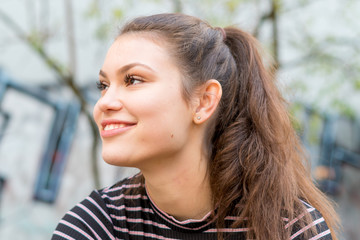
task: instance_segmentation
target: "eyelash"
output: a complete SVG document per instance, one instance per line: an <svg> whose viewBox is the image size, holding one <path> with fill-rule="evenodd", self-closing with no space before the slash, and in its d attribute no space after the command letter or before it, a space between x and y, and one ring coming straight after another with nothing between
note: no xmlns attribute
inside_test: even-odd
<svg viewBox="0 0 360 240"><path fill-rule="evenodd" d="M133 81L138 81L142 82L142 80L135 77L133 75L127 74L125 77L124 82L126 86L133 85L137 85L133 83L135 82Z"/></svg>
<svg viewBox="0 0 360 240"><path fill-rule="evenodd" d="M133 81L138 81L142 82L143 81L139 79L133 76L134 75L127 74L125 77L124 82L126 86L133 85L137 85L133 83L135 82ZM97 83L96 81L97 88L101 91L106 90L109 86L100 80Z"/></svg>
<svg viewBox="0 0 360 240"><path fill-rule="evenodd" d="M96 84L98 89L101 91L106 90L106 89L108 86L101 81L99 80Z"/></svg>

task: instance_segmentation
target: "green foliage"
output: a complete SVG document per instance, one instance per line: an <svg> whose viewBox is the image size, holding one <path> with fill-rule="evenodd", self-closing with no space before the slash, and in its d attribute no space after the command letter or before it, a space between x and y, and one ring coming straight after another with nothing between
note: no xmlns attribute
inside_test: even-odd
<svg viewBox="0 0 360 240"><path fill-rule="evenodd" d="M322 128L323 118L318 114L312 114L310 118L309 119L308 125L309 125L307 140L308 142L309 143L313 145L318 145L320 142L321 132Z"/></svg>
<svg viewBox="0 0 360 240"><path fill-rule="evenodd" d="M356 115L355 111L347 104L341 99L334 99L332 102L333 107L337 109L340 114L345 116L351 119L354 119Z"/></svg>
<svg viewBox="0 0 360 240"><path fill-rule="evenodd" d="M225 5L228 11L232 14L235 12L241 3L243 1L235 0L227 0L225 3Z"/></svg>
<svg viewBox="0 0 360 240"><path fill-rule="evenodd" d="M354 82L354 87L356 90L360 90L360 79L356 79Z"/></svg>
<svg viewBox="0 0 360 240"><path fill-rule="evenodd" d="M111 9L109 14L105 13L101 6L97 0L93 0L86 11L85 12L84 16L90 20L93 20L97 22L95 31L94 33L96 38L100 41L105 41L109 38L109 34L111 31L114 23L121 21L125 16L125 10L121 7L118 6Z"/></svg>
<svg viewBox="0 0 360 240"><path fill-rule="evenodd" d="M40 39L40 34L36 31L32 31L28 34L27 39L32 45L35 49L39 49L40 48L43 46L43 42L41 38Z"/></svg>
<svg viewBox="0 0 360 240"><path fill-rule="evenodd" d="M291 121L294 128L298 135L303 136L308 144L314 145L318 145L320 141L321 133L323 125L323 117L316 108L312 107L311 109L306 109L302 103L296 102L289 106L288 110L291 117ZM306 110L308 112L306 115Z"/></svg>
<svg viewBox="0 0 360 240"><path fill-rule="evenodd" d="M112 10L112 18L115 20L120 20L124 17L124 13L123 9L119 8L116 8Z"/></svg>
<svg viewBox="0 0 360 240"><path fill-rule="evenodd" d="M102 23L98 25L96 29L95 34L96 38L101 41L106 41L104 40L108 39L108 35L110 30L110 24L108 23Z"/></svg>
<svg viewBox="0 0 360 240"><path fill-rule="evenodd" d="M89 4L89 6L86 12L85 13L85 17L90 18L100 18L101 14L99 5L98 1L94 0Z"/></svg>
<svg viewBox="0 0 360 240"><path fill-rule="evenodd" d="M291 90L298 92L296 93L303 93L307 91L308 90L308 86L303 82L305 81L298 80L296 81L294 81L290 83L290 86L288 91L292 91Z"/></svg>
<svg viewBox="0 0 360 240"><path fill-rule="evenodd" d="M276 13L278 14L282 11L284 3L284 1L282 0L272 0L273 3L275 8Z"/></svg>
<svg viewBox="0 0 360 240"><path fill-rule="evenodd" d="M301 114L303 111L303 105L300 105L302 104L296 102L290 105L288 110L291 117L291 121L294 128L296 132L300 134L303 132L303 128L302 124L300 120L301 118Z"/></svg>
<svg viewBox="0 0 360 240"><path fill-rule="evenodd" d="M298 0L300 6L305 6L311 2L311 0Z"/></svg>

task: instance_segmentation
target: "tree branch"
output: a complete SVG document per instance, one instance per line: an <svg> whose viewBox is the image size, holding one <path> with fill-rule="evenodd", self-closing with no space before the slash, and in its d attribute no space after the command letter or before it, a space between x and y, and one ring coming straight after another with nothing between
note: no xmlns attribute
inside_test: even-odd
<svg viewBox="0 0 360 240"><path fill-rule="evenodd" d="M76 76L77 71L76 70L76 58L77 60L76 54L75 37L73 25L74 25L73 13L73 9L71 0L67 0L63 3L65 3L65 10L66 8L65 15L66 13L65 18L67 30L67 36L69 63L69 70L71 75Z"/></svg>
<svg viewBox="0 0 360 240"><path fill-rule="evenodd" d="M10 18L0 9L0 20L5 23L5 25L9 26L14 32L18 38L23 39L27 38L26 37L26 35L24 31Z"/></svg>
<svg viewBox="0 0 360 240"><path fill-rule="evenodd" d="M275 70L276 70L280 67L279 56L279 44L278 21L279 3L280 0L272 0L271 2L272 8L271 12L270 17L272 20L273 41L273 52L275 63Z"/></svg>
<svg viewBox="0 0 360 240"><path fill-rule="evenodd" d="M265 22L270 19L271 19L271 16L272 12L268 12L270 13L263 14L259 20L253 31L253 36L257 38L258 38L259 33L260 29Z"/></svg>

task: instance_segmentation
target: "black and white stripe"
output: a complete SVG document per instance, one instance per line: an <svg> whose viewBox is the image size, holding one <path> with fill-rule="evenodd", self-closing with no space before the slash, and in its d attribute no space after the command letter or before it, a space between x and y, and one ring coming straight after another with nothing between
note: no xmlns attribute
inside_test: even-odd
<svg viewBox="0 0 360 240"><path fill-rule="evenodd" d="M86 239L113 240L122 239L126 240L161 239L191 239L195 240L206 239L217 239L217 234L219 231L224 233L227 239L239 240L244 239L249 228L245 227L216 229L214 222L209 221L210 214L202 220L189 220L180 222L158 209L148 196L143 183L133 183L134 178L129 178L124 180L113 186L99 191L94 191L86 198L67 213L59 223L51 239L56 240L72 239L81 240ZM291 220L284 218L287 227L293 227L293 232L290 238L296 240L304 239L304 235L312 226L316 226L318 233L316 236L310 236L312 240L320 239L325 240L331 240L330 231L320 213L310 205L304 203L308 211L312 216L314 221L307 226L300 228L296 227L296 224L305 214L300 215ZM228 226L239 217L234 216L228 216L225 220Z"/></svg>

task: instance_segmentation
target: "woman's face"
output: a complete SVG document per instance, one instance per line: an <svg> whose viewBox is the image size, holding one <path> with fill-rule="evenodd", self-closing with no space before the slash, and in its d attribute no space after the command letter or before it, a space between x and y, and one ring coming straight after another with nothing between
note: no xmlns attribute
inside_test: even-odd
<svg viewBox="0 0 360 240"><path fill-rule="evenodd" d="M94 108L94 118L99 129L103 144L102 155L105 161L113 165L137 167L141 169L145 165L150 163L180 156L191 143L194 112L184 99L182 93L181 74L164 48L142 35L126 34L121 36L113 43L108 52L100 72L100 82L101 96Z"/></svg>

